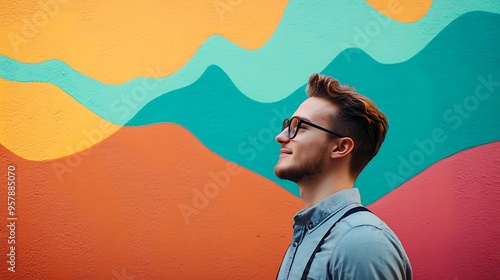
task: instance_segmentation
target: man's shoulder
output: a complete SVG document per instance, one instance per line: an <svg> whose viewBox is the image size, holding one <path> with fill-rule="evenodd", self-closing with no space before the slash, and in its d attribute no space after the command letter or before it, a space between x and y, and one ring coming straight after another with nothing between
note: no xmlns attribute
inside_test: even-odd
<svg viewBox="0 0 500 280"><path fill-rule="evenodd" d="M372 227L380 229L388 228L387 224L381 220L377 215L372 212L366 211L360 211L350 215L338 222L340 223L344 223L351 228L360 227Z"/></svg>
<svg viewBox="0 0 500 280"><path fill-rule="evenodd" d="M352 214L339 221L332 230L332 234L324 241L331 247L329 262L328 263L330 274L342 279L343 275L350 275L357 279L411 279L411 267L408 258L400 241L396 235L387 224L373 213L365 211L361 211Z"/></svg>
<svg viewBox="0 0 500 280"><path fill-rule="evenodd" d="M361 212L357 212L349 216L338 222L334 229L335 235L330 237L335 244L333 252L342 254L342 252L346 253L346 257L350 259L358 257L365 261L372 257L375 259L380 257L380 255L391 255L396 259L402 258L407 259L404 249L399 239L389 226L373 213L365 211ZM356 251L362 254L353 254L348 252Z"/></svg>
<svg viewBox="0 0 500 280"><path fill-rule="evenodd" d="M361 211L352 214L339 221L334 229L337 241L362 243L362 241L370 242L377 242L377 239L389 239L391 243L396 242L399 246L400 242L396 235L387 224L372 212L365 211Z"/></svg>

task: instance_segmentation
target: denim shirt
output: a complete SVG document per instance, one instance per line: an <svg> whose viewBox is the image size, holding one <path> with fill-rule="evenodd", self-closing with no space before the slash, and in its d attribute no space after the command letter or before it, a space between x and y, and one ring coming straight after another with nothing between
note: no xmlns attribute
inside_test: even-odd
<svg viewBox="0 0 500 280"><path fill-rule="evenodd" d="M307 279L412 279L412 273L410 263L406 253L401 243L393 231L381 220L370 212L358 212L350 215L338 222L325 240L319 252L314 256ZM300 279L307 263L317 245L328 230L344 213L353 208L361 205L359 191L355 188L338 192L325 199L313 207L299 211L294 217L293 234L292 241L283 259L277 279Z"/></svg>

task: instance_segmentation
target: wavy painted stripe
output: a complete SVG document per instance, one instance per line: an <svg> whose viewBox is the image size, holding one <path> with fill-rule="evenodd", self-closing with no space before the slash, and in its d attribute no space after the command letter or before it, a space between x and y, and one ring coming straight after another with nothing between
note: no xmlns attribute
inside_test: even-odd
<svg viewBox="0 0 500 280"><path fill-rule="evenodd" d="M228 74L239 89L250 98L262 102L274 102L286 97L303 83L311 73L324 69L330 61L344 50L353 47L360 48L382 63L392 63L404 61L416 54L441 30L456 18L469 11L480 10L500 13L500 6L493 1L487 0L455 4L449 1L441 1L435 4L429 13L420 21L414 24L401 23L390 20L374 11L367 3L365 8L360 8L359 4L346 0L335 3L328 1L306 6L296 1L291 3L274 35L264 47L250 52L242 49L221 36L212 36L200 48L192 59L178 71L167 77L154 80L139 78L123 84L111 87L102 84L76 72L66 64L60 61L48 61L38 64L21 63L0 55L0 78L17 81L44 81L56 84L76 99L104 118L117 124L122 124L129 119L116 118L117 112L111 109L114 101L134 98L134 105L130 113L124 116L130 118L140 108L153 98L163 93L180 88L195 82L210 65L218 65ZM138 76L162 77L168 74L167 66L155 63L149 64L144 63L136 72ZM143 83L154 84L147 90L148 94L134 93ZM356 16L345 11L356 11ZM96 99L100 102L84 102Z"/></svg>
<svg viewBox="0 0 500 280"><path fill-rule="evenodd" d="M500 202L500 141L458 153L435 164L400 187L368 207L379 216L398 234L409 256L413 269L415 279L496 279L500 274L500 270L498 253L500 249L500 229L498 225L500 218L497 206Z"/></svg>
<svg viewBox="0 0 500 280"><path fill-rule="evenodd" d="M494 48L484 50L484 46L494 46L500 37L500 29L488 28L500 24L500 15L477 13L462 18L453 25L443 31L418 55L403 63L390 65L379 64L362 51L352 50L349 54L351 61L347 61L346 56L340 56L324 69L323 73L334 76L346 83L355 85L360 93L368 94L389 118L390 128L385 142L377 156L358 179L359 185L367 188L370 196L364 198L366 202L371 202L392 190L437 161L465 149L500 139L500 131L491 128L500 126L500 114L497 106L500 102L499 88L500 72L497 62L500 55ZM161 96L143 108L127 125L143 125L165 122L177 123L187 128L210 149L226 159L237 163L274 181L298 196L298 190L294 184L277 179L272 169L278 158L279 146L273 138L281 129L281 121L292 114L305 97L303 86L285 99L275 103L258 103L243 96L231 82L224 72L216 66L211 66L197 82L190 86ZM469 34L468 41L463 41L463 34Z"/></svg>
<svg viewBox="0 0 500 280"><path fill-rule="evenodd" d="M367 0L367 3L373 7L386 16L398 21L411 23L419 20L426 15L430 8L433 2L432 0L401 0L397 1L389 0ZM398 13L394 13L393 10L399 11Z"/></svg>
<svg viewBox="0 0 500 280"><path fill-rule="evenodd" d="M127 275L140 279L232 279L242 276L248 279L269 279L275 275L284 251L290 240L292 216L303 206L300 200L269 180L219 157L206 148L187 130L177 125L162 124L145 127L127 127L87 151L52 161L36 162L21 159L0 145L0 162L15 165L17 177L16 210L19 221L25 221L19 226L16 242L23 245L17 252L16 259L24 261L23 268L16 271L16 279L30 279L34 274L40 279L114 279L113 270L120 275L125 270ZM8 269L1 269L0 278L7 279ZM0 176L0 183L7 186L7 176ZM0 195L7 198L7 188L0 188ZM0 217L5 220L8 212L2 211ZM226 266L228 261L237 265ZM2 169L7 170L6 165L2 164Z"/></svg>
<svg viewBox="0 0 500 280"><path fill-rule="evenodd" d="M21 5L15 1L2 1L0 8L3 12L0 27L2 31L0 38L0 53L20 61L32 63L53 59L64 61L77 71L106 83L118 84L143 75L147 65L161 65L165 75L172 74L188 62L207 38L216 34L226 38L243 49L257 49L267 42L280 22L288 1L284 0L274 1L272 5L263 0L255 1L240 1L208 0L192 2L167 1L118 3L111 1L76 1L47 0L43 1L26 1Z"/></svg>
<svg viewBox="0 0 500 280"><path fill-rule="evenodd" d="M374 12L370 6L347 0L334 1L310 1L310 6L298 1L291 2L297 7L289 6L273 37L262 48L251 52L245 51L221 37L216 36L210 37L187 64L169 78L177 77L194 81L210 65L217 65L225 71L239 90L250 98L260 102L273 102L283 99L300 86L311 74L325 68L329 62L347 48L360 48L381 63L397 63L407 60L424 48L438 33L459 16L472 11L483 11L500 13L500 6L497 1L488 0L463 3L448 1L440 1L435 4L424 18L415 24L408 24L390 20ZM364 35L355 36L361 33L365 34L366 39L360 39Z"/></svg>
<svg viewBox="0 0 500 280"><path fill-rule="evenodd" d="M147 103L169 90L177 88L169 82L170 77L162 79L146 78L138 78L124 84L113 86L100 83L73 70L64 62L53 60L35 64L23 64L4 56L0 55L0 76L7 80L24 82L35 81L53 83L69 94L78 101L105 119L116 124L124 124L129 120ZM482 13L473 13L464 17L473 17L478 30L484 29L484 32L492 32L488 26L493 16ZM158 77L164 75L164 69L157 65L144 67L143 76ZM353 48L343 52L340 56L350 61ZM183 84L188 84L190 74L185 73L178 76L183 80ZM272 88L266 88L262 92L270 97L274 94ZM283 77L277 80L286 80L292 83L298 82ZM303 77L297 87L301 86L308 77ZM453 23L451 28L461 28L460 24ZM462 24L471 24L469 20L463 21L458 20ZM297 89L294 87L287 95ZM258 87L259 82L253 84ZM392 53L388 49L386 53ZM494 45L499 43L493 41Z"/></svg>

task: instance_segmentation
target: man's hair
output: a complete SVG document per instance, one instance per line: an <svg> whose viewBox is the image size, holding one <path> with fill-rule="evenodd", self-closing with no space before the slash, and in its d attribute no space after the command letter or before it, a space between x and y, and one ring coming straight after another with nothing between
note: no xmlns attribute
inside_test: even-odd
<svg viewBox="0 0 500 280"><path fill-rule="evenodd" d="M382 113L370 99L356 92L354 88L347 85L340 84L339 81L332 77L319 74L313 74L309 79L308 85L306 91L309 97L314 97L326 99L337 106L337 114L330 116L330 126L332 130L343 136L352 138L355 143L350 164L350 172L355 180L371 159L377 154L380 147L385 138L388 128L388 122L384 113Z"/></svg>

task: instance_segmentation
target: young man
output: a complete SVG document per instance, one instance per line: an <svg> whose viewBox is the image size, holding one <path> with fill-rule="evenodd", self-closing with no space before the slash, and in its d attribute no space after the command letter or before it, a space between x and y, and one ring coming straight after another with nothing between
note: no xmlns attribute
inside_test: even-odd
<svg viewBox="0 0 500 280"><path fill-rule="evenodd" d="M354 182L362 170L377 153L385 137L388 127L387 118L370 99L355 92L353 88L341 84L332 77L315 74L310 77L307 89L308 97L299 107L292 118L284 120L282 132L275 138L281 145L279 160L275 167L275 173L279 178L293 181L297 183L306 208L298 212L294 217L293 236L291 244L285 255L276 279L412 279L412 273L409 260L400 241L387 225L372 213L361 207L360 196L357 189L353 188Z"/></svg>

